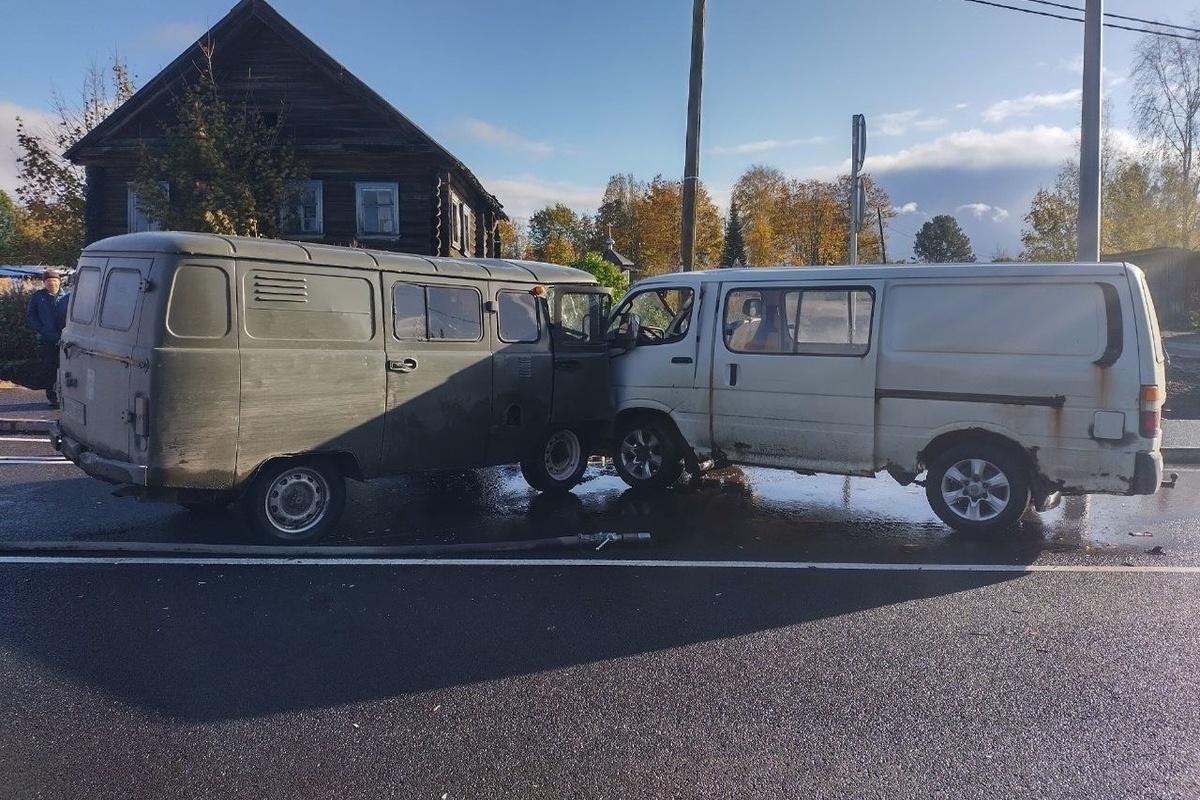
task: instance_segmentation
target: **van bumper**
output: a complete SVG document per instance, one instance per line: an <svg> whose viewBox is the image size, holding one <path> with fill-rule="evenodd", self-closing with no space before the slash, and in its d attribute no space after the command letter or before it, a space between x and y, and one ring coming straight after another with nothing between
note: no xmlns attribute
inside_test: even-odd
<svg viewBox="0 0 1200 800"><path fill-rule="evenodd" d="M53 420L49 427L49 438L54 447L68 459L89 475L115 484L134 484L140 486L147 486L147 466L103 457L88 450L78 441L63 433L59 423Z"/></svg>
<svg viewBox="0 0 1200 800"><path fill-rule="evenodd" d="M1139 495L1150 495L1155 493L1161 485L1164 474L1164 464L1161 451L1136 453L1134 474L1132 484L1132 494Z"/></svg>

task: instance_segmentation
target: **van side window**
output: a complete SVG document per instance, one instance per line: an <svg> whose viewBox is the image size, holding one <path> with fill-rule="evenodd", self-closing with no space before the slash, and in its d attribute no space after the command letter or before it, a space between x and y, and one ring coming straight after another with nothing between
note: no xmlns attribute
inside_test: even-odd
<svg viewBox="0 0 1200 800"><path fill-rule="evenodd" d="M110 270L106 281L100 308L100 325L105 328L120 331L128 331L132 326L135 316L141 283L141 274L138 270L117 268Z"/></svg>
<svg viewBox="0 0 1200 800"><path fill-rule="evenodd" d="M498 321L499 337L501 341L512 343L521 342L536 342L540 336L540 324L537 298L529 292L503 291L497 293L498 307Z"/></svg>
<svg viewBox="0 0 1200 800"><path fill-rule="evenodd" d="M176 269L169 298L166 319L167 330L174 336L181 338L201 338L220 339L231 331L231 316L229 302L229 278L222 269L212 266L185 264Z"/></svg>
<svg viewBox="0 0 1200 800"><path fill-rule="evenodd" d="M426 286L398 283L393 286L393 331L396 339L410 341L436 340L447 341L480 341L482 337L482 313L481 295L475 289L443 286Z"/></svg>
<svg viewBox="0 0 1200 800"><path fill-rule="evenodd" d="M72 322L89 325L93 322L98 304L100 293L101 269L94 267L84 267L79 269L73 277L71 291L72 296L70 317Z"/></svg>
<svg viewBox="0 0 1200 800"><path fill-rule="evenodd" d="M726 296L723 328L726 347L732 352L784 354L863 356L869 349L874 295L868 289L809 289L773 288L736 290Z"/></svg>

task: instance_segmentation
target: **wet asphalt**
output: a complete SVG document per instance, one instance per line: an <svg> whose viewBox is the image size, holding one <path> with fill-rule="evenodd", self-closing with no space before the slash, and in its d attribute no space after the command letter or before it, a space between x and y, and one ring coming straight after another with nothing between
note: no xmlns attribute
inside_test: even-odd
<svg viewBox="0 0 1200 800"><path fill-rule="evenodd" d="M353 548L393 544L528 541L583 532L648 532L652 544L488 554L469 559L353 560L205 556L187 561L116 554L0 554L0 797L377 798L879 797L1193 798L1200 795L1200 618L1199 471L1181 470L1179 484L1150 498L1074 498L1007 537L973 538L950 533L929 511L921 490L882 479L814 478L767 470L724 473L696 487L651 496L625 489L608 468L596 466L577 490L564 498L532 493L512 468L351 484L348 511L331 543ZM55 458L43 440L0 441L0 545L23 541L239 545L249 540L236 510L202 514L124 499Z"/></svg>

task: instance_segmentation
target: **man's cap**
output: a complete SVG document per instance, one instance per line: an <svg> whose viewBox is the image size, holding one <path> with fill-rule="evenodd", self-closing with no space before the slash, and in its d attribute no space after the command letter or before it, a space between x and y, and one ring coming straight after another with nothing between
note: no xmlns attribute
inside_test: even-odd
<svg viewBox="0 0 1200 800"><path fill-rule="evenodd" d="M59 271L54 269L48 269L44 270L41 277L44 280L52 278L57 278L61 279L61 275Z"/></svg>

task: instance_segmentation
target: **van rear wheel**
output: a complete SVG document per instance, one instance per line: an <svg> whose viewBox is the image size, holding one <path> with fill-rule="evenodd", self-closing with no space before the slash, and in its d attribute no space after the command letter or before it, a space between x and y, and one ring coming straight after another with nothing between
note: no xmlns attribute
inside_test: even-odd
<svg viewBox="0 0 1200 800"><path fill-rule="evenodd" d="M1030 498L1029 470L1019 457L1008 449L982 442L960 445L946 450L930 464L925 487L928 501L935 514L949 526L963 533L992 533L1014 527L1029 504Z"/></svg>
<svg viewBox="0 0 1200 800"><path fill-rule="evenodd" d="M329 460L292 460L267 465L251 484L241 503L255 532L274 543L303 544L314 542L325 536L339 517L345 505L345 480L337 466Z"/></svg>
<svg viewBox="0 0 1200 800"><path fill-rule="evenodd" d="M589 452L584 439L574 430L567 428L557 428L548 434L533 456L521 462L520 466L523 477L530 486L540 491L568 491L578 485L587 466Z"/></svg>
<svg viewBox="0 0 1200 800"><path fill-rule="evenodd" d="M655 417L641 417L619 423L616 431L614 465L621 479L632 488L664 488L678 479L683 472L683 464L677 437L669 424Z"/></svg>

